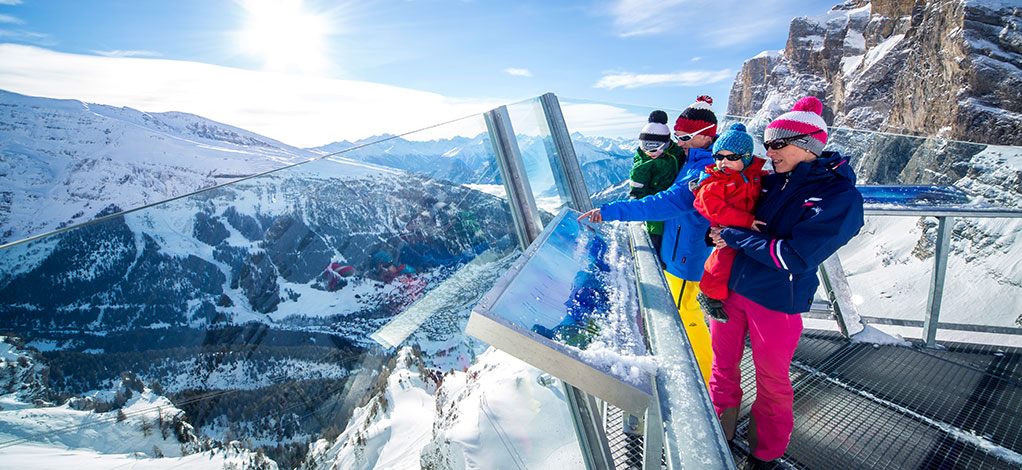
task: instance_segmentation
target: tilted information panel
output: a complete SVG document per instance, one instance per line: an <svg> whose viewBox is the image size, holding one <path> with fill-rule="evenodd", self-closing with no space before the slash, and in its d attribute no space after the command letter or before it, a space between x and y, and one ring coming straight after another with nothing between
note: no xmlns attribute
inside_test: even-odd
<svg viewBox="0 0 1022 470"><path fill-rule="evenodd" d="M651 374L655 372L654 360L647 354L636 292L634 265L626 227L607 224L580 224L576 219L580 214L565 208L549 223L541 234L474 308L466 328L467 333L536 367L588 393L635 414L643 413L651 398Z"/></svg>

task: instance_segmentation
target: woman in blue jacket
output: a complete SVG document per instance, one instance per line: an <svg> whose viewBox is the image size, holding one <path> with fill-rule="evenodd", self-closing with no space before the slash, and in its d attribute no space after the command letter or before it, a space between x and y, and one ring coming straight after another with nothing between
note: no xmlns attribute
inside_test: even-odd
<svg viewBox="0 0 1022 470"><path fill-rule="evenodd" d="M731 319L726 323L710 321L713 355L712 375L709 384L711 397L728 440L733 438L742 395L740 383L740 364L746 336L750 339L756 374L756 398L752 406L749 428L749 444L754 468L771 468L771 461L784 455L793 427L793 392L788 371L802 330L801 313L809 310L818 285L817 270L819 265L857 234L863 224L862 195L855 189L855 176L846 159L834 152L823 152L828 128L821 116L822 104L816 98L807 97L798 101L791 111L782 115L770 123L764 134L765 147L776 172L763 179L763 193L755 213L756 219L765 223L761 232L734 227L713 230L710 235L717 246L729 246L739 251L732 268L728 296L722 307Z"/></svg>

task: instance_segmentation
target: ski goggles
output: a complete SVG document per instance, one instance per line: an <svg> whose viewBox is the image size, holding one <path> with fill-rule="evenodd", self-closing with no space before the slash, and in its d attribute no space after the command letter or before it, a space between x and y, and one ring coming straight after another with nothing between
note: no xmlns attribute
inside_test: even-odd
<svg viewBox="0 0 1022 470"><path fill-rule="evenodd" d="M714 160L723 160L725 159L731 161L739 161L751 154L735 154L723 155L719 153L713 155Z"/></svg>
<svg viewBox="0 0 1022 470"><path fill-rule="evenodd" d="M825 132L821 129L809 133L803 134L782 138L775 139L764 142L764 147L771 150L779 150L789 145L793 142L797 141L816 134Z"/></svg>
<svg viewBox="0 0 1022 470"><path fill-rule="evenodd" d="M690 140L695 136L702 132L715 126L717 124L712 124L697 131L690 133L686 134L676 135L678 142L686 142Z"/></svg>
<svg viewBox="0 0 1022 470"><path fill-rule="evenodd" d="M652 153L663 149L667 146L667 142L647 141L641 142L641 147L644 151Z"/></svg>

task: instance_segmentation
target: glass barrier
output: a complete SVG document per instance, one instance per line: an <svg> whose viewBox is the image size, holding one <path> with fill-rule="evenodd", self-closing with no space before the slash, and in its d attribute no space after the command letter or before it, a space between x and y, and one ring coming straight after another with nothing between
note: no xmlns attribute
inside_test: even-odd
<svg viewBox="0 0 1022 470"><path fill-rule="evenodd" d="M271 458L281 468L328 466L413 467L454 459L469 459L488 469L513 460L530 469L582 461L561 388L547 376L462 334L471 308L519 254L507 203L482 116L475 116L195 194L0 250L0 378L24 386L0 390L0 454L34 453L89 456L119 465L133 459L176 458L182 466L209 461L218 466L257 464Z"/></svg>
<svg viewBox="0 0 1022 470"><path fill-rule="evenodd" d="M542 222L545 226L563 207L570 207L570 197L565 193L563 179L558 172L560 167L556 148L552 140L541 103L538 98L534 98L506 106L520 151L524 167Z"/></svg>

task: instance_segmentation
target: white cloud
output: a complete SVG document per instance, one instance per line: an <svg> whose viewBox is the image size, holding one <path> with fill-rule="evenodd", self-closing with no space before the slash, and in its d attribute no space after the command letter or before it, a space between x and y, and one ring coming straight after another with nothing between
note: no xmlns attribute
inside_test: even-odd
<svg viewBox="0 0 1022 470"><path fill-rule="evenodd" d="M586 135L619 138L635 138L637 131L647 120L647 114L641 114L638 110L616 105L600 103L575 102L567 98L560 101L565 121L569 129L573 132L578 132Z"/></svg>
<svg viewBox="0 0 1022 470"><path fill-rule="evenodd" d="M527 69L519 68L507 68L503 71L506 73L513 76L532 77L532 73Z"/></svg>
<svg viewBox="0 0 1022 470"><path fill-rule="evenodd" d="M252 71L193 62L140 58L119 58L61 53L30 46L0 43L0 89L28 95L79 100L117 106L126 106L149 112L178 111L191 113L256 132L295 146L308 147L385 133L398 134L467 116L472 118L412 135L406 138L420 140L451 135L475 135L486 130L480 114L501 104L493 100L473 100L455 99L437 94L374 83Z"/></svg>
<svg viewBox="0 0 1022 470"><path fill-rule="evenodd" d="M22 1L20 0L0 0L0 5L18 5L22 3Z"/></svg>
<svg viewBox="0 0 1022 470"><path fill-rule="evenodd" d="M10 30L0 29L0 41L13 41L30 43L43 46L49 46L54 44L53 40L46 34L22 30Z"/></svg>
<svg viewBox="0 0 1022 470"><path fill-rule="evenodd" d="M613 0L603 14L611 16L618 35L622 37L643 36L666 34L680 34L684 37L698 37L712 46L725 47L756 37L775 33L775 28L786 24L805 7L800 3L777 0L759 0L753 4L738 0Z"/></svg>
<svg viewBox="0 0 1022 470"><path fill-rule="evenodd" d="M153 51L139 50L122 50L100 51L94 50L90 52L105 57L115 57L113 58L122 57L162 57L161 53Z"/></svg>
<svg viewBox="0 0 1022 470"><path fill-rule="evenodd" d="M702 60L702 57L694 57L690 60L693 62L696 62Z"/></svg>
<svg viewBox="0 0 1022 470"><path fill-rule="evenodd" d="M0 14L0 23L23 24L24 22L18 18L8 15Z"/></svg>
<svg viewBox="0 0 1022 470"><path fill-rule="evenodd" d="M593 87L597 88L614 89L623 87L628 89L649 86L697 86L732 79L734 74L730 69L715 71L703 70L656 74L640 74L625 72L618 72L607 74L598 81Z"/></svg>
<svg viewBox="0 0 1022 470"><path fill-rule="evenodd" d="M723 47L737 45L751 40L758 36L762 35L764 31L770 31L770 28L777 26L783 21L787 25L791 18L784 19L777 17L770 18L768 17L757 20L742 21L742 24L735 24L728 26L717 28L711 33L703 34L706 38L718 47Z"/></svg>
<svg viewBox="0 0 1022 470"><path fill-rule="evenodd" d="M619 0L611 8L611 13L614 18L614 22L622 37L657 34L679 28L678 16L673 11L682 9L687 0Z"/></svg>

